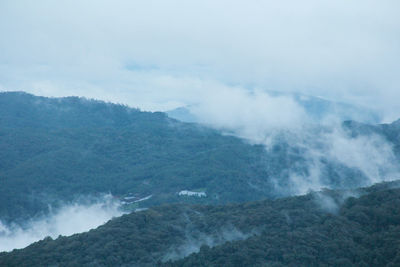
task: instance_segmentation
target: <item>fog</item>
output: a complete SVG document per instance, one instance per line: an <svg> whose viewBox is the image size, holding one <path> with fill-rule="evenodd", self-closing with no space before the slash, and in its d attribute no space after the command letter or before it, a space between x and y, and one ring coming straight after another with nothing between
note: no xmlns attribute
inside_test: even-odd
<svg viewBox="0 0 400 267"><path fill-rule="evenodd" d="M66 236L87 231L98 227L114 217L122 215L122 212L119 208L119 203L114 201L111 196L108 195L90 204L78 202L67 204L55 210L51 211L48 215L25 222L23 225L9 224L7 225L0 221L0 251L10 251L17 248L23 248L34 242L38 241L49 236L56 239L59 235Z"/></svg>

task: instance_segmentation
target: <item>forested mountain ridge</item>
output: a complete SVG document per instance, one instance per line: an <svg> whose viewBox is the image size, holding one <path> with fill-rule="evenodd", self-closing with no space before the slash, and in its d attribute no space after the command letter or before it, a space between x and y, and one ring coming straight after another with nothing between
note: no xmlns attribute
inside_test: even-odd
<svg viewBox="0 0 400 267"><path fill-rule="evenodd" d="M110 192L114 195L135 194L139 196L154 195L150 201L157 203L172 201L192 201L192 199L178 197L177 191L207 188L210 196L197 201L212 202L218 197L218 201L243 200L261 197L261 193L250 192L242 186L236 186L239 182L243 185L253 176L264 180L267 175L265 163L261 160L266 151L260 146L252 146L235 137L224 136L213 130L196 125L186 124L170 119L163 113L143 112L123 106L75 97L53 98L38 97L25 93L13 92L0 94L0 175L2 183L0 195L0 217L5 220L33 214L47 208L48 204L58 199L67 199L80 194L94 194L100 192Z"/></svg>
<svg viewBox="0 0 400 267"><path fill-rule="evenodd" d="M256 235L244 240L229 242L213 248L203 246L200 251L176 262L169 262L166 266L302 266L400 266L400 189L389 189L384 191L372 192L359 198L349 197L336 212L323 215L309 209L303 210L304 214L300 215L302 211L289 211L286 225L266 227L260 235ZM324 200L317 197L317 201L321 201L321 208L326 208ZM287 211L283 207L283 212Z"/></svg>
<svg viewBox="0 0 400 267"><path fill-rule="evenodd" d="M293 174L306 176L311 175L303 147L280 141L267 150L263 145L252 145L244 140L231 136L224 135L217 131L197 124L183 123L169 118L162 112L144 112L121 105L75 97L57 98L40 97L21 92L2 92L0 96L0 220L9 221L22 220L46 211L49 205L56 206L58 202L72 200L77 196L111 192L115 196L134 196L141 199L152 196L135 208L146 207L171 202L202 203L215 203L242 202L291 195L290 184ZM321 158L319 162L324 183L336 188L364 186L367 180L364 174L358 170L331 159ZM375 129L383 127L385 131L374 131L391 141L398 150L400 129L394 125L366 126ZM177 194L183 190L190 190L202 193L207 197L193 197ZM356 133L357 127L345 124L351 135L370 134L365 131Z"/></svg>
<svg viewBox="0 0 400 267"><path fill-rule="evenodd" d="M69 237L60 237L55 240L48 238L33 244L24 249L0 254L0 265L9 266L158 266L350 266L397 266L400 262L400 182L392 182L357 190L351 190L314 192L304 196L223 206L214 206L166 205L116 218L94 230Z"/></svg>

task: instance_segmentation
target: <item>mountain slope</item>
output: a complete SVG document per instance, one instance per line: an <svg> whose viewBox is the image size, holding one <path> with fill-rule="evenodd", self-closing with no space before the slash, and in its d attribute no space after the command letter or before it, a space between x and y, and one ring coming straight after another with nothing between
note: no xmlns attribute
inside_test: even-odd
<svg viewBox="0 0 400 267"><path fill-rule="evenodd" d="M163 113L144 112L124 106L76 97L58 98L39 97L20 92L0 93L0 220L7 221L23 220L47 211L49 205L55 207L82 195L94 195L108 192L121 198L126 196L147 200L134 204L131 208L147 207L170 202L203 203L216 203L241 202L292 195L301 185L292 182L305 182L304 192L314 180L315 169L318 168L318 181L323 186L334 188L348 188L369 185L369 180L363 170L348 164L337 157L329 157L330 152L320 148L319 136L324 134L324 129L317 126L306 140L294 141L287 140L283 132L267 150L263 145L252 145L236 137L223 135L217 131L194 124L183 123L169 118ZM399 144L397 137L400 130L389 125L390 131L377 133L395 144ZM177 194L184 190L200 192L207 197L199 197ZM329 149L331 139L326 139L322 145Z"/></svg>
<svg viewBox="0 0 400 267"><path fill-rule="evenodd" d="M377 266L396 266L400 261L400 196L399 181L353 191L328 191L309 194L305 196L235 205L219 206L202 206L172 205L153 208L146 211L125 215L89 232L68 237L60 237L55 240L48 239L35 243L24 249L0 254L0 265L11 266L141 266L151 266L164 264L168 266L332 266L340 265Z"/></svg>
<svg viewBox="0 0 400 267"><path fill-rule="evenodd" d="M0 219L9 220L35 214L46 209L49 203L54 204L60 199L65 200L81 194L95 194L101 192L110 192L114 195L125 195L129 193L138 197L154 196L148 201L149 205L171 201L188 202L213 202L240 201L259 198L265 196L265 192L255 192L246 183L255 178L266 181L268 176L263 159L265 152L262 146L251 146L236 138L222 135L213 130L172 120L162 113L141 112L124 106L73 97L57 99L38 97L23 93L0 93L0 174L2 185L0 189ZM206 190L208 197L202 199L179 197L177 191L197 189Z"/></svg>
<svg viewBox="0 0 400 267"><path fill-rule="evenodd" d="M314 211L309 214L301 214L301 212L310 212L310 210L303 211L300 209L289 211L286 224L278 226L274 225L263 230L261 234L248 239L230 242L211 248L203 246L199 253L193 254L181 260L174 262L169 262L166 266L296 266L399 266L400 262L400 189L389 189L382 191L371 190L368 194L360 197L359 199L351 197L335 213L322 215ZM324 201L320 194L316 199L322 207L326 208Z"/></svg>
<svg viewBox="0 0 400 267"><path fill-rule="evenodd" d="M0 93L0 175L1 179L0 196L0 219L9 220L35 214L46 209L49 203L54 205L59 199L67 200L81 194L94 194L102 192L110 192L114 195L125 195L129 193L138 197L153 195L148 205L171 201L192 201L209 202L240 201L262 197L266 193L249 190L247 183L253 177L262 180L267 180L265 162L261 160L265 152L263 147L249 145L236 138L222 135L215 131L194 125L186 124L169 119L165 114L144 112L119 105L73 97L57 99L38 97L23 93ZM205 189L209 197L201 199L178 197L177 191Z"/></svg>

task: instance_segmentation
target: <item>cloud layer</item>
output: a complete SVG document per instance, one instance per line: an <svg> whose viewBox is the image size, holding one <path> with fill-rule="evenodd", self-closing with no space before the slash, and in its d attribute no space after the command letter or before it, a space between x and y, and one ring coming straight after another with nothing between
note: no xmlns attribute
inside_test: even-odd
<svg viewBox="0 0 400 267"><path fill-rule="evenodd" d="M49 96L80 95L124 103L150 110L166 110L180 105L197 103L199 94L208 94L211 98L214 92L228 87L252 89L300 92L368 106L385 112L386 120L392 120L400 116L398 99L400 95L400 20L398 14L400 3L395 0L324 1L315 0L297 1L293 0L275 1L179 1L175 0L159 1L155 0L145 1L51 1L17 1L5 0L0 3L0 84L3 90L23 90Z"/></svg>

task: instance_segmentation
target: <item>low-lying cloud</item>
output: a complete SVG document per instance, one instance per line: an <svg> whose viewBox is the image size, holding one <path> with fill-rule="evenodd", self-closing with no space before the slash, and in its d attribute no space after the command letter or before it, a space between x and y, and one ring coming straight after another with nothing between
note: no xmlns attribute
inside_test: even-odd
<svg viewBox="0 0 400 267"><path fill-rule="evenodd" d="M367 186L378 182L395 180L400 178L400 169L393 151L392 145L381 136L375 135L352 137L342 130L340 125L332 125L327 133L308 134L305 141L303 137L304 132L297 133L297 138L291 139L295 142L288 145L303 147L302 155L305 160L298 164L304 165L299 167L306 167L306 172L294 172L290 173L289 183L290 189L293 194L304 194L312 190L320 190L323 188L339 188Z"/></svg>
<svg viewBox="0 0 400 267"><path fill-rule="evenodd" d="M341 105L318 98L291 94L271 93L260 90L249 91L239 87L225 87L209 95L203 97L199 103L188 107L190 113L200 122L209 126L244 139L253 144L260 144L264 146L267 154L285 159L293 156L301 159L293 161L290 166L279 166L282 173L287 172L286 177L270 177L277 190L293 195L304 194L312 190L319 190L325 187L330 188L339 188L365 186L384 181L388 181L400 178L400 170L392 145L381 135L369 133L364 135L352 136L342 125L344 113L347 119L374 112L367 109L349 105ZM275 152L275 147L284 145L290 147L284 152ZM364 118L375 117L369 115ZM287 153L282 155L277 153Z"/></svg>
<svg viewBox="0 0 400 267"><path fill-rule="evenodd" d="M308 119L304 110L291 97L279 96L273 97L269 94L260 90L250 91L239 88L231 88L225 87L218 90L211 94L203 98L201 102L191 108L191 112L197 117L200 122L222 130L231 131L241 137L257 143L262 143L269 137L274 130L288 130L299 129Z"/></svg>
<svg viewBox="0 0 400 267"><path fill-rule="evenodd" d="M84 232L97 227L103 224L112 218L122 215L122 212L119 208L119 202L114 201L111 196L108 195L90 204L76 203L68 204L54 211L44 217L26 222L22 225L11 224L7 225L0 221L0 251L10 251L14 249L23 248L34 242L38 241L48 236L56 239L59 235L68 236L77 233Z"/></svg>

